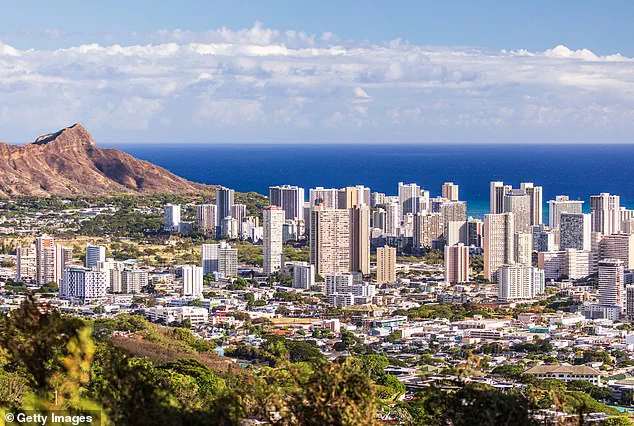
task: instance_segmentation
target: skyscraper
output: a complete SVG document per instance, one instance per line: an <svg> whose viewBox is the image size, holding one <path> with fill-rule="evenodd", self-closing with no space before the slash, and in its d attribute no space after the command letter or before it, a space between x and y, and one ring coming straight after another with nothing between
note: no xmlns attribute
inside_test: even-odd
<svg viewBox="0 0 634 426"><path fill-rule="evenodd" d="M399 206L397 202L391 202L386 205L386 234L390 236L398 236L399 232L400 221L399 210Z"/></svg>
<svg viewBox="0 0 634 426"><path fill-rule="evenodd" d="M265 274L269 275L279 271L282 265L283 247L283 226L285 222L285 210L278 206L269 206L264 208L263 213L263 270Z"/></svg>
<svg viewBox="0 0 634 426"><path fill-rule="evenodd" d="M54 240L52 237L42 236L36 239L36 257L37 279L37 285L43 285L52 282L56 282L55 261L55 253Z"/></svg>
<svg viewBox="0 0 634 426"><path fill-rule="evenodd" d="M231 217L235 219L236 219L237 223L241 224L242 220L246 217L246 205L244 204L233 204L230 209L231 211Z"/></svg>
<svg viewBox="0 0 634 426"><path fill-rule="evenodd" d="M54 248L54 255L55 273L54 278L55 282L59 285L63 277L64 271L66 267L70 265L72 261L72 247L67 247L57 244Z"/></svg>
<svg viewBox="0 0 634 426"><path fill-rule="evenodd" d="M531 201L530 197L522 190L512 189L506 193L504 197L504 213L514 213L514 231L518 232L531 233L531 209L530 205Z"/></svg>
<svg viewBox="0 0 634 426"><path fill-rule="evenodd" d="M288 219L304 221L303 211L303 207L305 199L304 189L297 186L285 185L280 186L273 186L269 187L269 191L270 205L281 207L285 213L285 218Z"/></svg>
<svg viewBox="0 0 634 426"><path fill-rule="evenodd" d="M599 232L604 235L616 234L620 232L620 197L617 195L611 195L608 193L603 193L590 197L590 204L592 219L592 232Z"/></svg>
<svg viewBox="0 0 634 426"><path fill-rule="evenodd" d="M59 292L60 298L70 300L74 303L91 303L100 301L105 299L107 286L106 277L106 273L104 272L78 266L70 266L65 268L63 278L60 283Z"/></svg>
<svg viewBox="0 0 634 426"><path fill-rule="evenodd" d="M34 282L37 278L37 253L35 245L32 245L28 247L19 247L16 251L16 282Z"/></svg>
<svg viewBox="0 0 634 426"><path fill-rule="evenodd" d="M514 262L530 266L532 263L532 234L528 233L516 232L514 235Z"/></svg>
<svg viewBox="0 0 634 426"><path fill-rule="evenodd" d="M583 201L571 201L567 195L558 195L555 200L548 201L549 207L549 225L551 229L558 229L560 224L560 217L562 213L582 213Z"/></svg>
<svg viewBox="0 0 634 426"><path fill-rule="evenodd" d="M560 213L560 236L559 249L563 251L569 248L588 251L591 250L591 214L575 213Z"/></svg>
<svg viewBox="0 0 634 426"><path fill-rule="evenodd" d="M321 204L326 207L333 208L337 208L338 198L338 189L334 188L328 188L318 187L309 190L309 201L311 206Z"/></svg>
<svg viewBox="0 0 634 426"><path fill-rule="evenodd" d="M216 204L217 218L216 223L220 224L223 219L228 216L231 216L231 208L234 204L234 190L223 187L221 187L216 190Z"/></svg>
<svg viewBox="0 0 634 426"><path fill-rule="evenodd" d="M85 258L85 262L86 268L93 268L97 266L99 262L105 261L106 255L106 246L87 245L86 248Z"/></svg>
<svg viewBox="0 0 634 426"><path fill-rule="evenodd" d="M164 219L163 230L169 232L177 232L179 229L179 225L181 221L181 209L180 205L166 204L164 207Z"/></svg>
<svg viewBox="0 0 634 426"><path fill-rule="evenodd" d="M479 219L476 219L469 217L467 221L467 245L472 246L478 247L482 247L483 225L483 221Z"/></svg>
<svg viewBox="0 0 634 426"><path fill-rule="evenodd" d="M148 275L147 271L141 269L133 268L126 268L121 271L121 283L122 291L127 294L136 294L141 292L143 288L148 285Z"/></svg>
<svg viewBox="0 0 634 426"><path fill-rule="evenodd" d="M483 245L484 251L484 277L490 280L495 280L496 273L500 266L504 264L511 264L514 260L514 215L511 213L504 213L500 214L485 214L484 225Z"/></svg>
<svg viewBox="0 0 634 426"><path fill-rule="evenodd" d="M498 278L498 300L502 302L506 302L533 298L543 291L543 287L544 277L543 272L536 268L530 266L518 264L506 264L499 267Z"/></svg>
<svg viewBox="0 0 634 426"><path fill-rule="evenodd" d="M459 199L459 185L457 185L452 182L445 182L442 186L442 198L444 198L450 201L458 201Z"/></svg>
<svg viewBox="0 0 634 426"><path fill-rule="evenodd" d="M361 185L353 186L342 188L337 191L337 208L342 209L347 208L351 208L363 205L370 206L371 200L371 193L370 189Z"/></svg>
<svg viewBox="0 0 634 426"><path fill-rule="evenodd" d="M445 271L444 276L445 280L449 283L464 283L469 282L469 247L461 243L451 246L446 246L444 250Z"/></svg>
<svg viewBox="0 0 634 426"><path fill-rule="evenodd" d="M387 219L386 211L380 207L372 212L372 217L371 224L373 228L378 229L385 233L386 229Z"/></svg>
<svg viewBox="0 0 634 426"><path fill-rule="evenodd" d="M622 261L626 269L634 268L634 235L630 234L620 234L616 235L603 235L599 243L599 259L617 259Z"/></svg>
<svg viewBox="0 0 634 426"><path fill-rule="evenodd" d="M441 213L431 213L427 214L423 213L419 213L413 216L413 245L415 249L441 247L444 243L443 239L444 231L444 225L442 215Z"/></svg>
<svg viewBox="0 0 634 426"><path fill-rule="evenodd" d="M306 290L311 288L315 283L315 266L311 264L304 262L295 262L295 265L293 267L293 288L305 289Z"/></svg>
<svg viewBox="0 0 634 426"><path fill-rule="evenodd" d="M500 214L505 212L504 207L504 196L513 188L509 185L504 185L503 182L496 181L490 183L490 214Z"/></svg>
<svg viewBox="0 0 634 426"><path fill-rule="evenodd" d="M335 209L317 205L312 208L311 213L310 236L310 263L316 266L316 274L339 273L346 273L350 271L351 260L350 227L350 212L346 209Z"/></svg>
<svg viewBox="0 0 634 426"><path fill-rule="evenodd" d="M419 212L420 205L419 204L419 199L421 195L421 191L420 186L414 183L406 184L399 182L398 185L398 191L399 213L401 221L407 213L415 214Z"/></svg>
<svg viewBox="0 0 634 426"><path fill-rule="evenodd" d="M217 213L215 204L205 204L196 206L196 210L197 220L198 227L201 232L209 234L216 234L216 228L218 224L217 219Z"/></svg>
<svg viewBox="0 0 634 426"><path fill-rule="evenodd" d="M238 257L236 248L232 248L227 242L222 242L215 244L202 244L202 261L203 275L210 274L216 274L222 278L233 277L237 276L237 265Z"/></svg>
<svg viewBox="0 0 634 426"><path fill-rule="evenodd" d="M443 217L443 222L466 222L467 217L466 214L467 209L466 202L458 201L446 201L441 203L439 207L439 211Z"/></svg>
<svg viewBox="0 0 634 426"><path fill-rule="evenodd" d="M350 263L350 271L356 272L360 272L364 275L370 274L370 209L369 205L362 205L349 209L350 215Z"/></svg>
<svg viewBox="0 0 634 426"><path fill-rule="evenodd" d="M530 202L530 224L534 226L539 225L543 223L543 192L541 186L536 186L535 187L533 183L525 182L520 184L520 189L525 191L525 193L529 196Z"/></svg>
<svg viewBox="0 0 634 426"><path fill-rule="evenodd" d="M599 305L616 305L625 308L625 301L624 266L623 261L616 259L604 259L599 262L598 267L598 281Z"/></svg>
<svg viewBox="0 0 634 426"><path fill-rule="evenodd" d="M392 283L396 281L396 248L393 247L387 246L377 248L377 269L376 276L377 284L379 285L387 283Z"/></svg>
<svg viewBox="0 0 634 426"><path fill-rule="evenodd" d="M203 283L203 272L202 267L193 265L183 265L181 268L183 283L182 296L202 297Z"/></svg>

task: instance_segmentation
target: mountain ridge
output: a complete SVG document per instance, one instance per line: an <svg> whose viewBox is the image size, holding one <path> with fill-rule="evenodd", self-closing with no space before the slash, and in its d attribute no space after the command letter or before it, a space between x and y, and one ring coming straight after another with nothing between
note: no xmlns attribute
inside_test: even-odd
<svg viewBox="0 0 634 426"><path fill-rule="evenodd" d="M114 148L107 149L98 147L89 132L78 122L70 126L55 132L38 137L33 142L22 145L11 145L0 141L0 197L23 196L92 196L122 194L148 194L169 193L182 195L196 194L213 190L215 186L191 182L147 161L138 159L129 154Z"/></svg>

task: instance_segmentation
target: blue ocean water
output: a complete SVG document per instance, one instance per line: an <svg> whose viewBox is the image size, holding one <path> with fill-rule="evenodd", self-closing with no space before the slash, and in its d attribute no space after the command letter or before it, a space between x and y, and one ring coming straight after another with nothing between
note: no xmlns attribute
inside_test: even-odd
<svg viewBox="0 0 634 426"><path fill-rule="evenodd" d="M389 195L396 195L398 182L414 182L431 191L432 196L439 195L443 181L452 181L460 186L460 199L467 201L469 214L478 217L488 212L490 181L499 180L518 188L522 181L532 182L543 187L545 216L547 211L546 201L562 194L585 201L585 208L589 209L589 196L603 192L621 195L621 205L634 207L634 145L551 145L547 144L505 145L501 144L489 145L462 144L442 145L192 145L185 144L159 145L131 144L127 145L111 145L142 159L148 160L190 180L205 183L223 185L239 191L255 191L267 195L269 185L289 184L298 185L307 189L318 186L333 187L362 184Z"/></svg>

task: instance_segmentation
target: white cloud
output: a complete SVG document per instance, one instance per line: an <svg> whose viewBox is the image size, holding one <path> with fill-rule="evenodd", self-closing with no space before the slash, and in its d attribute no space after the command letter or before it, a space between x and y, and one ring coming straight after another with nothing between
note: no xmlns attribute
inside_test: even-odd
<svg viewBox="0 0 634 426"><path fill-rule="evenodd" d="M210 136L222 139L237 129L245 140L274 139L289 132L310 137L318 134L322 140L338 140L341 129L353 129L359 140L379 129L420 139L427 129L443 128L448 139L478 135L484 139L502 129L531 137L546 128L562 138L601 134L610 139L611 128L619 128L622 135L634 132L634 68L631 59L618 54L601 56L587 49L574 50L562 45L540 52L520 50L494 52L476 49L420 46L397 39L377 44L342 42L334 33L310 34L298 31L277 31L257 23L251 28L234 31L226 28L199 34L179 29L135 36L144 43L107 45L87 44L68 48L20 50L0 42L0 125L13 137L33 137L32 125L60 127L71 121L81 121L99 128L106 137L110 129L153 132L158 140L173 140L169 130L178 135L178 126L185 126L201 141Z"/></svg>

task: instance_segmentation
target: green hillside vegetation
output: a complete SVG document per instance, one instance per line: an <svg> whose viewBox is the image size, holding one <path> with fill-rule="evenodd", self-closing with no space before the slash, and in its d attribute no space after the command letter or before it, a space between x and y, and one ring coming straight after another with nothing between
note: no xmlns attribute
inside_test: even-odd
<svg viewBox="0 0 634 426"><path fill-rule="evenodd" d="M216 355L213 350L215 342L197 339L189 329L157 326L138 316L120 315L113 319L89 321L67 316L38 304L30 296L18 310L0 318L0 405L5 411L28 410L69 410L75 413L102 412L102 425L240 425L246 420L276 425L375 425L379 413L388 414L399 423L413 425L462 425L535 424L529 414L532 409L553 407L575 414L604 411L620 422L628 420L613 409L598 402L576 385L569 388L556 381L529 383L526 388L503 392L487 386L473 385L422 390L410 401L400 402L406 388L393 376L385 373L385 367L392 362L382 355L371 353L348 333L341 335L343 345L356 355L329 362L311 340L297 341L268 335L262 347L236 345L226 351L228 356L253 361L253 366L243 369L229 358Z"/></svg>

